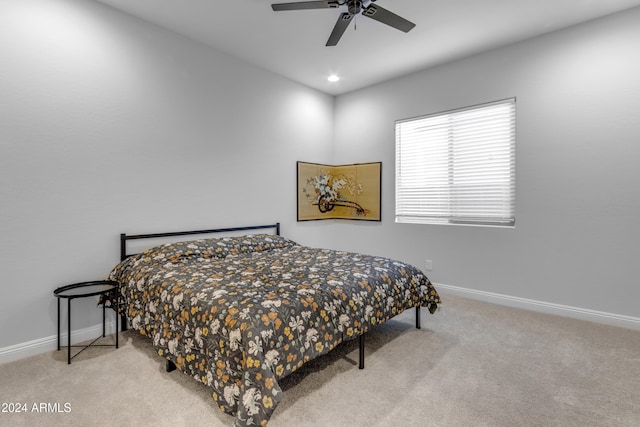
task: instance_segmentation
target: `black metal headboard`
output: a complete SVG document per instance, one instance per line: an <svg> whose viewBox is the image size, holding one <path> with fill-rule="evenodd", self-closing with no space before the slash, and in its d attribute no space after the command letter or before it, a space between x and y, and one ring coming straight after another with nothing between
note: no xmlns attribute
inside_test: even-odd
<svg viewBox="0 0 640 427"><path fill-rule="evenodd" d="M127 254L127 241L132 240L171 237L178 236L204 234L209 234L231 232L256 230L265 229L275 229L276 235L280 235L280 222L274 224L253 226L212 229L175 232L159 233L148 234L128 235L124 233L120 235L120 259L122 261L132 254Z"/></svg>

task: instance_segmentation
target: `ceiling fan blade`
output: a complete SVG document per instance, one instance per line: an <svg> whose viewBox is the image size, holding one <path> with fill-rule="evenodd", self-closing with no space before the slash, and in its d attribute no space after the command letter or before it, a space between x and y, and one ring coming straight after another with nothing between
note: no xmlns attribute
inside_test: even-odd
<svg viewBox="0 0 640 427"><path fill-rule="evenodd" d="M336 46L352 19L353 15L345 12L340 15L326 44L326 46Z"/></svg>
<svg viewBox="0 0 640 427"><path fill-rule="evenodd" d="M310 9L338 8L339 4L338 1L308 1L306 2L280 3L271 5L273 11L301 10Z"/></svg>
<svg viewBox="0 0 640 427"><path fill-rule="evenodd" d="M377 21L395 28L406 33L416 26L415 24L379 6L372 4L362 11L362 15L368 17Z"/></svg>

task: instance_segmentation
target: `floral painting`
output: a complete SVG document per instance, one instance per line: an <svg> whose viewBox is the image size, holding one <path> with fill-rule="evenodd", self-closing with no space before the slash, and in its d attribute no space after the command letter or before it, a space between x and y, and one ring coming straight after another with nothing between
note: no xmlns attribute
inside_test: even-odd
<svg viewBox="0 0 640 427"><path fill-rule="evenodd" d="M325 219L351 219L377 221L381 220L380 192L381 182L381 162L371 163L335 166L302 162L297 163L298 210L297 217L298 221Z"/></svg>

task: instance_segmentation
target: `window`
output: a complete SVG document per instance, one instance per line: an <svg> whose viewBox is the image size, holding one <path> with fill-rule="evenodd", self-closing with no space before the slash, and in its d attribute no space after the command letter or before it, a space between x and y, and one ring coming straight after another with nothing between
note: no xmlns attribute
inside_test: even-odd
<svg viewBox="0 0 640 427"><path fill-rule="evenodd" d="M397 121L395 126L396 138L396 222L435 224L462 224L515 226L515 98L501 101L415 118Z"/></svg>

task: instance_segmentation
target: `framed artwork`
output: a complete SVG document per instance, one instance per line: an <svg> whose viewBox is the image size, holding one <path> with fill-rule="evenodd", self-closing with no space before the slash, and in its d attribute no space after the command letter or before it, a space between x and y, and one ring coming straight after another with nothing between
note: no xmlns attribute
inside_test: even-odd
<svg viewBox="0 0 640 427"><path fill-rule="evenodd" d="M298 161L297 166L297 221L329 219L340 219L381 221L381 162L335 166Z"/></svg>

